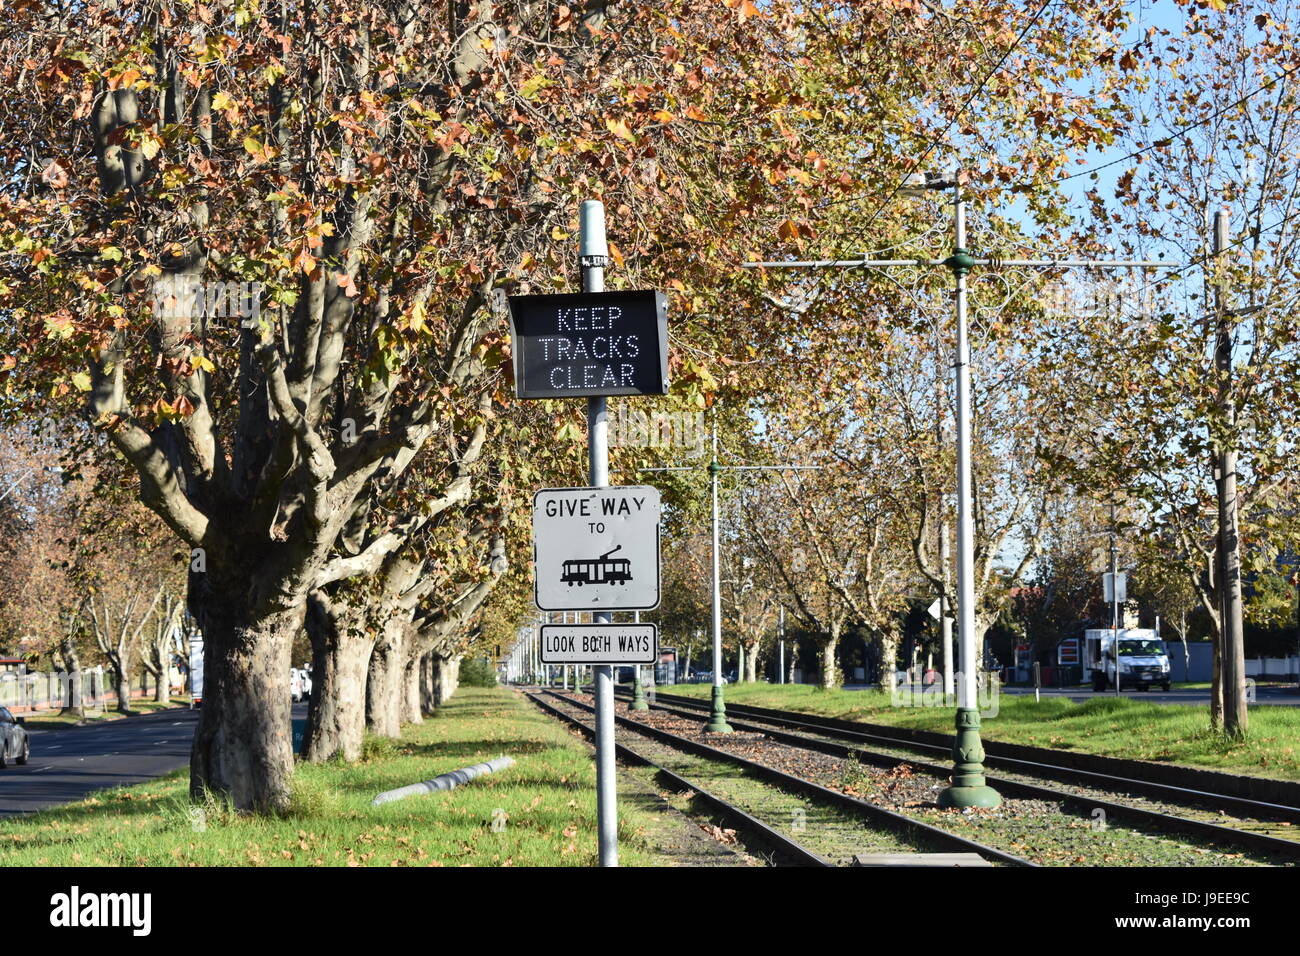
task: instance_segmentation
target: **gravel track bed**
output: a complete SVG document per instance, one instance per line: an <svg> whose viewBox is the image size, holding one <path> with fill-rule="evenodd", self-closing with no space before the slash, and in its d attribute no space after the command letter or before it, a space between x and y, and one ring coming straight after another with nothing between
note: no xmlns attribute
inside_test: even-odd
<svg viewBox="0 0 1300 956"><path fill-rule="evenodd" d="M1126 792L1070 783L990 766L990 773L1006 780L1046 787L1081 798L1099 800L1263 834L1278 838L1300 842L1300 829L1285 821L1270 820L1238 815L1215 806L1211 800L1164 801ZM942 759L932 754L918 756L917 752L906 748L871 743L860 745L862 749L904 760L915 760L927 763L944 763ZM784 733L794 733L811 739L849 746L860 746L855 742L827 734L778 727ZM762 724L761 718L737 715L737 721ZM1294 861L1282 859L1283 864L1294 865Z"/></svg>
<svg viewBox="0 0 1300 956"><path fill-rule="evenodd" d="M651 738L630 732L621 726L617 734L620 741L661 766L693 782L838 865L849 865L855 853L938 852L944 849L926 840L868 826L860 817L752 777L733 765L721 761L692 756ZM552 698L548 702L585 722L591 719L591 712L565 706L563 701ZM695 815L710 816L708 809L691 810ZM591 697L581 695L576 699L592 705ZM670 794L661 794L676 805Z"/></svg>
<svg viewBox="0 0 1300 956"><path fill-rule="evenodd" d="M1293 861L1255 850L1245 851L1186 836L1163 833L1148 825L1123 823L1070 810L1057 800L1006 798L998 809L941 810L936 797L949 781L907 764L887 770L774 741L762 734L750 732L718 735L702 733L703 718L684 717L662 711L632 712L621 701L615 705L619 715L692 739L863 799L965 837L1043 865L1214 866L1293 865ZM1122 799L1141 805L1131 796L1105 793L1106 800ZM594 702L589 694L577 698L590 705ZM1044 782L1025 777L1027 782Z"/></svg>

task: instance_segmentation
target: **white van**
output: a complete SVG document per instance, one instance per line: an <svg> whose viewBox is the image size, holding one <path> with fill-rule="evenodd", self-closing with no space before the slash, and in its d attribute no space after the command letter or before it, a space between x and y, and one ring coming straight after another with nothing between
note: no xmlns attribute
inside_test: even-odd
<svg viewBox="0 0 1300 956"><path fill-rule="evenodd" d="M1115 630L1107 628L1085 630L1083 667L1085 680L1091 680L1093 690L1099 692L1115 686L1117 656L1119 689L1135 687L1142 692L1157 684L1166 692L1170 690L1170 662L1165 644L1153 630L1137 628ZM1118 656L1114 653L1117 644Z"/></svg>

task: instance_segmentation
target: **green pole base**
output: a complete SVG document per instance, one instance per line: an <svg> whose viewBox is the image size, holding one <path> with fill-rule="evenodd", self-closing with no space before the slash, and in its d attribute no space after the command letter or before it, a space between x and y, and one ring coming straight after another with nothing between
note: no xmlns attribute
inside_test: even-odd
<svg viewBox="0 0 1300 956"><path fill-rule="evenodd" d="M985 756L979 732L980 725L979 712L974 708L958 708L956 714L956 733L953 750L954 768L951 785L940 793L938 803L941 808L995 808L1001 805L1002 800L1000 794L986 784L983 762Z"/></svg>
<svg viewBox="0 0 1300 956"><path fill-rule="evenodd" d="M634 680L633 685L633 699L629 709L635 711L647 711L650 709L644 693L643 685L638 675Z"/></svg>
<svg viewBox="0 0 1300 956"><path fill-rule="evenodd" d="M724 700L722 687L715 685L712 689L712 711L710 719L703 730L707 733L730 733L734 731L726 721Z"/></svg>

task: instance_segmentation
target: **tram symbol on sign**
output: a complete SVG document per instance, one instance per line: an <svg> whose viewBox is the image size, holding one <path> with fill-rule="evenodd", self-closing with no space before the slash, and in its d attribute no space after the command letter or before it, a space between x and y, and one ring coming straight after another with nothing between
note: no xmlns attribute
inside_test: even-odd
<svg viewBox="0 0 1300 956"><path fill-rule="evenodd" d="M622 549L621 543L596 559L574 559L563 561L561 581L571 587L576 583L579 587L590 584L624 585L633 579L630 569L630 560L626 558L611 558L610 555Z"/></svg>

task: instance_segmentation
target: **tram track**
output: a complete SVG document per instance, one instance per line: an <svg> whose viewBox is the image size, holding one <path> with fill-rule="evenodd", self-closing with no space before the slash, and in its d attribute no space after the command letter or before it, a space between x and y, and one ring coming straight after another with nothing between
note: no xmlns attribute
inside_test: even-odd
<svg viewBox="0 0 1300 956"><path fill-rule="evenodd" d="M700 760L727 765L740 771L744 776L782 794L795 796L815 809L824 808L852 820L847 837L841 832L833 842L839 846L839 862L848 863L854 854L845 850L845 839L862 844L854 849L863 852L953 852L978 854L981 859L1003 865L1034 866L1029 860L1004 850L997 849L816 782L617 714L616 724L652 745L656 744ZM750 817L745 825L762 824L765 839L772 841L772 831L783 840L800 846L814 856L829 857L805 845L826 838L827 831L835 831L830 822L803 823L798 841L790 832L794 825L775 826L742 809L718 794L710 793L691 773L668 770L663 759L653 759L641 752L646 746L638 744L632 760L651 764L675 776L678 785L709 794L711 800L727 804L732 812ZM595 711L590 704L550 691L547 696L560 703L560 707L534 693L527 694L539 707L571 724L580 724L590 737L591 727L564 707L590 715ZM881 845L880 833L889 834L886 845ZM617 745L627 752L626 744Z"/></svg>
<svg viewBox="0 0 1300 956"><path fill-rule="evenodd" d="M988 773L988 782L1005 796L1054 801L1079 813L1092 814L1099 809L1110 819L1124 820L1229 848L1261 853L1278 862L1300 863L1300 842L1266 831L1273 826L1284 830L1291 820L1300 820L1300 809L1264 802L1031 761L1003 757L986 759L986 764L1014 770L1014 775ZM778 712L728 705L728 722L736 729L764 735L777 742L890 770L905 765L946 780L951 772L951 763L934 763L912 756L919 753L950 758L951 748L872 732L846 729L839 722L791 712ZM710 704L688 698L656 694L652 706L660 711L694 719L708 712ZM1229 808L1242 816L1237 822L1255 829L1232 826L1188 814L1197 812L1213 814ZM1175 814L1121 799L1126 793L1179 806L1183 812ZM1073 791L1046 786L1029 778L1043 775L1079 788Z"/></svg>

